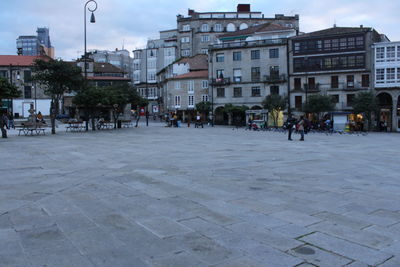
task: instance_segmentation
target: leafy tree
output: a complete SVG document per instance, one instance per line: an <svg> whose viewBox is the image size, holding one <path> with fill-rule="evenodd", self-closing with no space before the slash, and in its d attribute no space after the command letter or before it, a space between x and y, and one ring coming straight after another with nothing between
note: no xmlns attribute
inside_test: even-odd
<svg viewBox="0 0 400 267"><path fill-rule="evenodd" d="M321 113L333 111L335 108L335 104L333 101L332 97L328 96L329 95L314 94L307 97L307 103L305 103L303 108L304 112L309 113L315 113L317 116L318 120L319 120Z"/></svg>
<svg viewBox="0 0 400 267"><path fill-rule="evenodd" d="M228 103L230 104L225 104L224 109L224 110L228 115L228 125L231 125L234 117L237 116L242 116L245 111L248 110L248 107L244 105L240 106L232 105L234 104Z"/></svg>
<svg viewBox="0 0 400 267"><path fill-rule="evenodd" d="M5 99L10 99L18 97L21 95L20 91L13 85L8 82L9 81L5 79L0 77L0 105L2 105L2 100ZM7 138L7 132L5 128L3 126L5 122L3 120L2 114L0 114L0 126L2 134L2 138Z"/></svg>
<svg viewBox="0 0 400 267"><path fill-rule="evenodd" d="M50 112L51 118L52 134L55 134L55 121L56 117L59 113L59 104L62 97L64 93L74 90L78 91L83 85L83 78L81 74L81 69L68 63L61 60L57 60L51 59L46 61L39 59L35 61L33 67L34 75L32 79L45 86L45 94L51 97L51 108Z"/></svg>
<svg viewBox="0 0 400 267"><path fill-rule="evenodd" d="M84 108L86 120L86 131L88 131L88 122L90 116L92 126L92 130L95 130L95 123L94 121L96 112L102 105L105 101L105 91L100 88L97 88L93 86L89 86L81 90L79 90L73 99L73 103L78 106Z"/></svg>
<svg viewBox="0 0 400 267"><path fill-rule="evenodd" d="M360 92L355 96L354 101L352 106L353 106L354 113L361 113L365 114L366 117L368 122L368 130L370 130L371 126L371 124L372 114L378 111L378 104L375 95L371 92Z"/></svg>
<svg viewBox="0 0 400 267"><path fill-rule="evenodd" d="M278 94L270 94L263 100L262 104L265 110L266 109L270 113L274 122L274 125L277 126L279 115L282 111L286 109L287 103L287 98L282 96Z"/></svg>
<svg viewBox="0 0 400 267"><path fill-rule="evenodd" d="M142 104L144 102L138 94L135 88L127 84L118 84L103 88L104 92L104 100L103 104L111 108L113 116L114 122L114 128L116 128L116 124L120 114L123 113L124 109L127 104L131 104L135 102Z"/></svg>
<svg viewBox="0 0 400 267"><path fill-rule="evenodd" d="M201 113L205 115L206 119L207 117L207 113L208 115L211 110L211 103L208 101L203 101L196 104L196 110Z"/></svg>

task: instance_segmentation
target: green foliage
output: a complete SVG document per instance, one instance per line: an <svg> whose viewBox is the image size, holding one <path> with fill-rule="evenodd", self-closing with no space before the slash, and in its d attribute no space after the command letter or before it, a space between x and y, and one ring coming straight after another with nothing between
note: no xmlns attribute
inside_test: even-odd
<svg viewBox="0 0 400 267"><path fill-rule="evenodd" d="M277 94L270 94L263 100L262 104L264 108L264 109L268 110L269 114L271 114L272 118L274 122L274 125L277 125L279 117L279 115L282 111L286 109L287 103L288 102L286 97L282 97L281 95Z"/></svg>
<svg viewBox="0 0 400 267"><path fill-rule="evenodd" d="M52 97L53 99L58 98L66 92L74 90L77 91L83 86L83 79L80 68L64 61L51 59L46 61L39 59L34 61L33 70L34 73L33 80L45 86L44 93Z"/></svg>
<svg viewBox="0 0 400 267"><path fill-rule="evenodd" d="M264 108L270 112L273 111L284 111L282 110L286 109L287 103L287 98L282 96L278 94L271 94L273 95L269 95L263 100L262 104Z"/></svg>
<svg viewBox="0 0 400 267"><path fill-rule="evenodd" d="M375 96L372 92L360 92L355 96L354 101L352 106L353 106L354 113L364 113L368 121L368 131L371 127L371 123L372 115L373 113L378 111L379 107L377 100Z"/></svg>
<svg viewBox="0 0 400 267"><path fill-rule="evenodd" d="M304 104L303 111L307 113L314 113L318 115L323 112L329 112L334 110L335 108L335 104L330 96L326 95L316 94L314 94L307 97L307 103Z"/></svg>
<svg viewBox="0 0 400 267"><path fill-rule="evenodd" d="M7 79L3 78L0 77L0 103L2 99L9 99L19 97L21 94L21 92L13 85L9 83Z"/></svg>
<svg viewBox="0 0 400 267"><path fill-rule="evenodd" d="M196 104L196 109L198 112L207 113L210 111L211 111L211 103L208 101L203 101Z"/></svg>

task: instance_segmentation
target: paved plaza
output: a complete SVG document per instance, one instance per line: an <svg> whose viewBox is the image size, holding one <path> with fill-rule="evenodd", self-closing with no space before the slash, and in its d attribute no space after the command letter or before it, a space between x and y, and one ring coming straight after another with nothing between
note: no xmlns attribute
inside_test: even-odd
<svg viewBox="0 0 400 267"><path fill-rule="evenodd" d="M291 143L282 133L235 130L227 127L183 128L167 128L153 122L149 127L108 130L84 133L66 133L60 129L56 136L17 136L11 133L8 139L0 141L0 266L174 266L229 266L236 267L259 266L400 266L400 135L372 133L366 136L310 134L303 143L297 134Z"/></svg>

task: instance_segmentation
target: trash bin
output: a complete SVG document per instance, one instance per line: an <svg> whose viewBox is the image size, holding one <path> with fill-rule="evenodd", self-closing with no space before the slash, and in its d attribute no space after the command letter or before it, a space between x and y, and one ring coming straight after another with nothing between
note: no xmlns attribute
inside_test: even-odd
<svg viewBox="0 0 400 267"><path fill-rule="evenodd" d="M122 128L122 122L123 121L119 120L117 122L117 128Z"/></svg>

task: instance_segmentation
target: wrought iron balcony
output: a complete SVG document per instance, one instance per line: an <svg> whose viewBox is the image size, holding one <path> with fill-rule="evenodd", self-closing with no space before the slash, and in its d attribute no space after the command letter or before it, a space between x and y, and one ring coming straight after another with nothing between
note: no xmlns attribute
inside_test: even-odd
<svg viewBox="0 0 400 267"><path fill-rule="evenodd" d="M283 83L287 81L287 78L285 74L280 74L282 75L277 74L274 74L270 75L265 75L264 78L264 82L269 83Z"/></svg>
<svg viewBox="0 0 400 267"><path fill-rule="evenodd" d="M230 78L215 78L217 79L212 79L212 81L211 81L213 86L224 85L229 85L231 83Z"/></svg>

